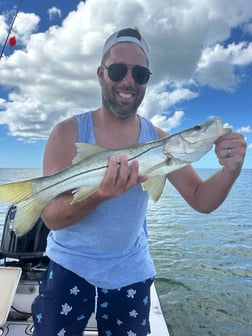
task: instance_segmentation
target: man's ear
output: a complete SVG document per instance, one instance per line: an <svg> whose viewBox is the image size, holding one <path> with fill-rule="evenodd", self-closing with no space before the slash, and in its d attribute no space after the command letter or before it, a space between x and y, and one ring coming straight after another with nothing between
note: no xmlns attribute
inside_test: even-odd
<svg viewBox="0 0 252 336"><path fill-rule="evenodd" d="M102 80L103 82L104 76L104 70L102 66L100 65L97 69L97 76L100 83L101 83Z"/></svg>

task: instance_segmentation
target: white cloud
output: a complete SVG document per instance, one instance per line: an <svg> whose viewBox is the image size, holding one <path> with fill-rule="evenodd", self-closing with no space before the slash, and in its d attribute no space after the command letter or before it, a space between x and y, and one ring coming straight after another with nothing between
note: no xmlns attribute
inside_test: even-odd
<svg viewBox="0 0 252 336"><path fill-rule="evenodd" d="M217 89L230 90L234 89L238 85L240 80L235 71L236 67L241 66L246 66L252 63L252 43L241 42L243 43L236 44L232 43L226 47L223 46L218 43L213 47L206 48L202 53L201 59L198 64L198 79L201 83L205 85L209 85Z"/></svg>
<svg viewBox="0 0 252 336"><path fill-rule="evenodd" d="M16 35L17 39L21 39L24 44L28 43L29 40L32 34L33 33L38 30L38 26L40 19L36 14L32 13L25 13L21 12L17 15L13 29L13 33Z"/></svg>
<svg viewBox="0 0 252 336"><path fill-rule="evenodd" d="M4 99L0 98L0 109L5 107L5 105L6 101Z"/></svg>
<svg viewBox="0 0 252 336"><path fill-rule="evenodd" d="M247 133L252 133L252 128L249 124L248 126L244 126L239 129L238 128L238 132Z"/></svg>
<svg viewBox="0 0 252 336"><path fill-rule="evenodd" d="M100 103L100 90L96 76L96 68L99 63L104 39L116 29L128 26L137 26L143 33L150 46L151 52L150 56L152 76L144 102L140 109L141 113L166 129L176 126L184 115L178 104L185 100L195 99L199 93L190 84L198 80L201 85L207 85L226 90L234 89L239 83L240 79L236 72L237 67L244 67L252 63L251 51L252 45L248 43L233 44L223 47L220 43L229 37L232 28L247 23L252 14L252 0L236 0L231 7L228 0L213 0L209 1L189 0L174 1L170 0L155 0L155 7L152 0L111 0L108 7L108 0L88 0L80 3L77 10L70 13L60 26L52 26L48 31L34 33L38 30L39 17L32 13L19 13L15 25L15 32L24 45L22 49L16 49L11 56L3 58L0 63L0 85L9 86L12 90L7 103L1 102L0 124L8 124L11 134L22 137L46 137L56 122L74 113L98 107ZM0 30L6 31L6 22L0 15ZM52 15L60 15L58 9L53 7L47 14ZM2 33L0 33L0 42L3 41Z"/></svg>
<svg viewBox="0 0 252 336"><path fill-rule="evenodd" d="M175 113L170 117L166 117L168 116L158 114L153 116L151 119L152 123L156 126L168 132L172 129L180 125L182 122L184 116L184 112L182 111L175 111Z"/></svg>
<svg viewBox="0 0 252 336"><path fill-rule="evenodd" d="M26 44L29 40L32 34L33 33L38 30L38 25L40 20L38 16L33 13L26 13L20 12L17 16L11 32L11 35L15 35L18 44L26 45ZM8 23L7 25L7 18L8 14L4 15L0 15L0 43L3 45L6 40L10 27Z"/></svg>
<svg viewBox="0 0 252 336"><path fill-rule="evenodd" d="M5 17L2 15L0 15L0 43L3 44L5 42L8 31L8 26L5 20Z"/></svg>
<svg viewBox="0 0 252 336"><path fill-rule="evenodd" d="M63 16L61 14L61 10L59 8L52 6L54 7L52 7L49 9L48 10L49 19L52 20L57 16L59 17Z"/></svg>
<svg viewBox="0 0 252 336"><path fill-rule="evenodd" d="M152 86L148 89L143 103L139 110L139 112L147 118L153 120L154 117L156 121L157 120L162 120L162 125L164 121L169 119L163 116L163 113L166 112L166 116L171 114L172 107L179 103L183 101L194 99L198 96L198 93L192 91L186 88L180 87L175 87L173 86L169 89L166 88L166 82L162 82ZM170 120L164 128L166 129L170 129ZM157 126L161 127L160 121ZM160 119L156 116L159 115Z"/></svg>

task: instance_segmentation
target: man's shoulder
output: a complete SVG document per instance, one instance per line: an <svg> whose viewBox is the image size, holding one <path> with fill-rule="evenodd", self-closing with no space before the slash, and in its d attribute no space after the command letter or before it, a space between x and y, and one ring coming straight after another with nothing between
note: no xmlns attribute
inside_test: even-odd
<svg viewBox="0 0 252 336"><path fill-rule="evenodd" d="M59 132L64 132L70 129L75 128L76 128L76 119L73 117L69 117L71 118L68 118L60 122L55 126L55 130Z"/></svg>
<svg viewBox="0 0 252 336"><path fill-rule="evenodd" d="M139 114L139 118L140 116L142 126L144 126L150 130L152 131L152 133L156 134L158 138L163 138L167 136L168 135L165 131L158 127L153 124L153 122L146 118L147 117L141 116Z"/></svg>

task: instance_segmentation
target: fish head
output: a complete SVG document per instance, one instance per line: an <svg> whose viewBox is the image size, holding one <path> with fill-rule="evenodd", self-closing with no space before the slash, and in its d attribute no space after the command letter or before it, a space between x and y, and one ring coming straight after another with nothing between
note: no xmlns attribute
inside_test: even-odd
<svg viewBox="0 0 252 336"><path fill-rule="evenodd" d="M228 128L224 128L224 123L222 119L220 118L214 118L207 122L193 127L179 133L185 142L192 143L192 144L209 142L216 141L218 137L231 131L232 130Z"/></svg>
<svg viewBox="0 0 252 336"><path fill-rule="evenodd" d="M193 127L168 137L163 148L164 153L169 159L174 158L190 163L198 160L210 150L217 139L219 137L231 131L231 129L224 127L223 119L219 118L215 118L207 122Z"/></svg>

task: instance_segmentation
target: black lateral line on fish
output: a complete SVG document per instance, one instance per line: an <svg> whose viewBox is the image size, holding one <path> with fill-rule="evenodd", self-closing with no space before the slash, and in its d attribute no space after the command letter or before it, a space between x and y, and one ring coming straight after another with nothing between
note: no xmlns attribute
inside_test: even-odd
<svg viewBox="0 0 252 336"><path fill-rule="evenodd" d="M57 186L57 185L63 183L61 182L66 181L78 176L84 175L93 171L98 171L101 169L107 168L108 166L109 165L106 165L87 170L78 174L72 175L67 178L64 179L54 183L55 184L52 184L48 187L46 187L34 193L34 195L36 195L43 191L48 189L49 188ZM155 148L157 148L163 145L162 140L161 143L157 145L147 149L144 151L143 151L137 155L127 160L130 162L135 159L136 159L142 155ZM53 176L61 174L62 171L60 171L52 175L51 174L51 178ZM120 165L120 162L117 162L117 165ZM164 138L163 137L164 141L168 139ZM27 197L23 199L24 200L28 199L27 198ZM45 175L44 177L40 177L42 178L46 177ZM48 178L50 178L50 177L49 175ZM163 139L159 139L161 140Z"/></svg>

